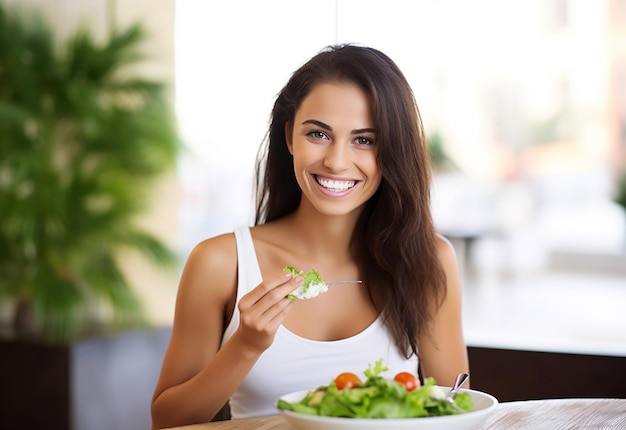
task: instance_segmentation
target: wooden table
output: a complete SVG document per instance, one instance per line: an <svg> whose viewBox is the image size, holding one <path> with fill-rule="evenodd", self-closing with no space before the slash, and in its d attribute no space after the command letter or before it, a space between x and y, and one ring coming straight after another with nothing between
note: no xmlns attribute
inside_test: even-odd
<svg viewBox="0 0 626 430"><path fill-rule="evenodd" d="M626 430L626 399L549 399L543 400L520 401L500 403L481 428L476 430L536 430L540 429L553 430L577 429L612 430ZM281 416L266 417L226 421L180 427L175 428L181 430L296 430Z"/></svg>

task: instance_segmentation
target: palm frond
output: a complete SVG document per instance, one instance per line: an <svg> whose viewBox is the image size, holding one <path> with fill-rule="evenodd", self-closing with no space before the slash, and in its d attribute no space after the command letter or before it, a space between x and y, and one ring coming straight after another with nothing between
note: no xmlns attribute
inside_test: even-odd
<svg viewBox="0 0 626 430"><path fill-rule="evenodd" d="M30 301L42 333L51 341L66 341L79 333L83 324L104 308L114 322L144 322L141 305L133 289L116 264L118 253L128 250L141 254L163 268L176 262L175 252L163 242L138 227L137 218L144 212L153 182L158 176L174 168L180 145L175 120L166 96L167 86L137 74L133 66L143 61L142 46L148 37L139 23L114 32L101 43L87 29L78 29L65 41L56 40L53 28L35 12L11 11L0 5L0 170L0 299Z"/></svg>

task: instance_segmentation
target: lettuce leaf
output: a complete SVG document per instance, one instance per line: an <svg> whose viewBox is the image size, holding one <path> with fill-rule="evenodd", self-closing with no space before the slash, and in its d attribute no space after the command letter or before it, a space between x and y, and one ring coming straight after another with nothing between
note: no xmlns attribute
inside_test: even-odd
<svg viewBox="0 0 626 430"><path fill-rule="evenodd" d="M303 271L292 266L285 266L282 270L286 273L290 273L294 276L303 276L303 284L298 288L286 296L291 299L301 298L305 299L312 298L328 290L328 284L326 283L315 269L311 269L309 272L305 273Z"/></svg>

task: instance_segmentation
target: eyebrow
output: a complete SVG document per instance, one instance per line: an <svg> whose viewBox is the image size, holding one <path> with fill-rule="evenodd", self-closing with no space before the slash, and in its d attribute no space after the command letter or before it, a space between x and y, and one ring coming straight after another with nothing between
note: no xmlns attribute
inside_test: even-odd
<svg viewBox="0 0 626 430"><path fill-rule="evenodd" d="M319 127L329 131L332 131L332 127L325 123L314 119L310 119L302 122L302 125L309 124L313 124ZM374 133L377 131L373 128L364 128L360 129L356 129L351 131L351 134L372 133Z"/></svg>

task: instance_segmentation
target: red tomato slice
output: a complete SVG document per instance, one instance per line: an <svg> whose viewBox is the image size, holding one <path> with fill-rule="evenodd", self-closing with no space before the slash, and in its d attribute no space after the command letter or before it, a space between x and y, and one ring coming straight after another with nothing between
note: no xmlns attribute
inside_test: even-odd
<svg viewBox="0 0 626 430"><path fill-rule="evenodd" d="M414 375L410 373L406 372L399 372L394 378L395 381L400 383L404 385L406 390L410 392L420 387L420 383L418 378Z"/></svg>
<svg viewBox="0 0 626 430"><path fill-rule="evenodd" d="M359 387L362 383L360 379L355 373L345 372L340 374L336 377L334 381L336 386L338 390L342 390L345 388L354 388Z"/></svg>

